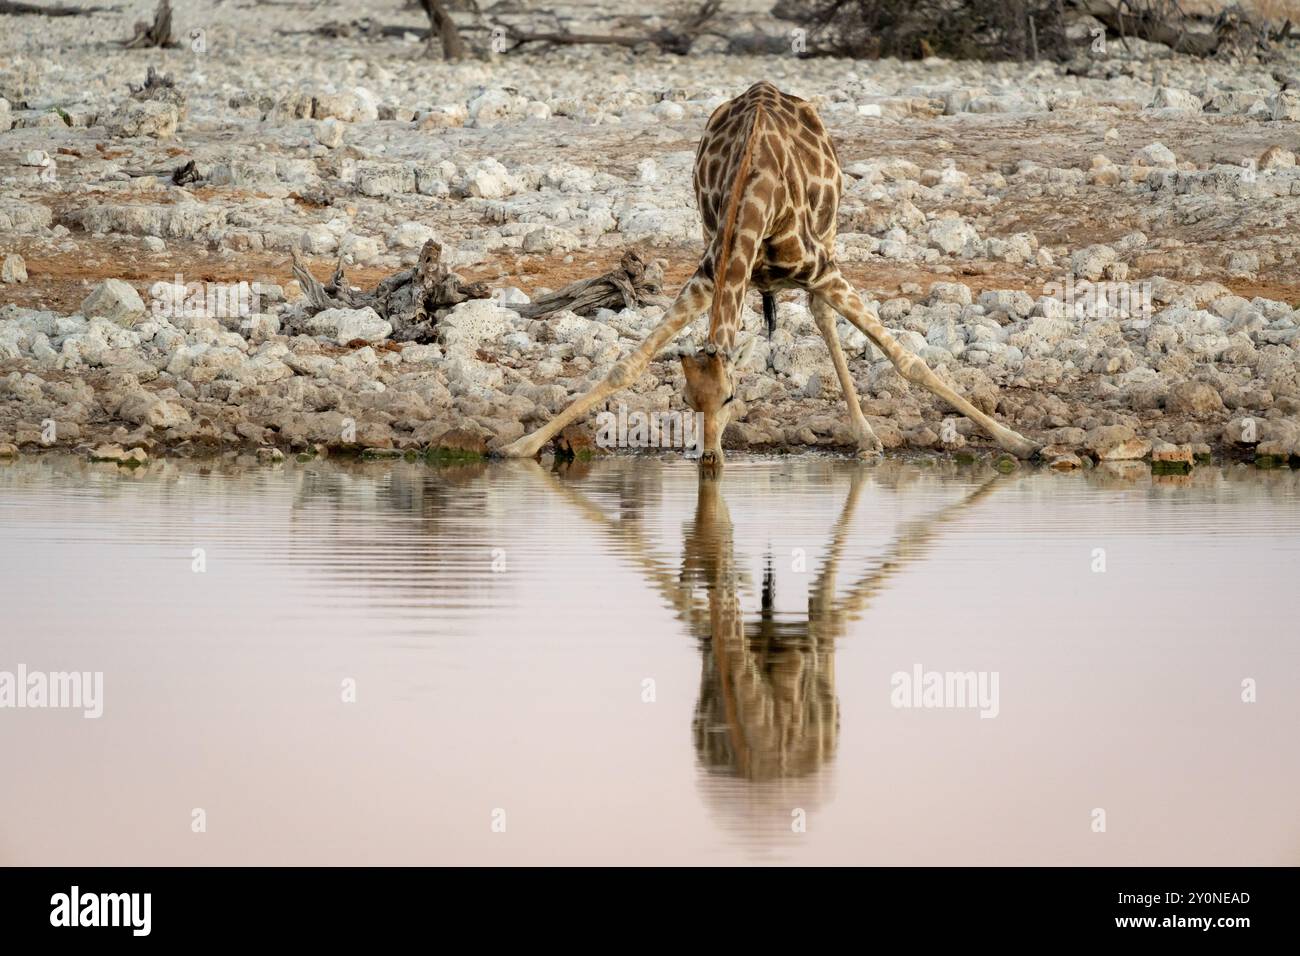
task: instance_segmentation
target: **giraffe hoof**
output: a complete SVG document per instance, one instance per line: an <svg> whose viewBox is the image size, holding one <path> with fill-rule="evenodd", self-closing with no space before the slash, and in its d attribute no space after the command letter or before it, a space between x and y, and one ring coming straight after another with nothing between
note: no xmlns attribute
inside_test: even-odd
<svg viewBox="0 0 1300 956"><path fill-rule="evenodd" d="M538 455L540 448L535 441L532 441L526 436L498 449L497 454L505 458L533 458Z"/></svg>
<svg viewBox="0 0 1300 956"><path fill-rule="evenodd" d="M882 457L884 452L883 444L875 433L869 431L864 434L858 434L856 457L860 459L870 459Z"/></svg>
<svg viewBox="0 0 1300 956"><path fill-rule="evenodd" d="M1019 439L1004 443L1005 449L1021 460L1031 460L1037 457L1042 445L1019 436L1015 436Z"/></svg>

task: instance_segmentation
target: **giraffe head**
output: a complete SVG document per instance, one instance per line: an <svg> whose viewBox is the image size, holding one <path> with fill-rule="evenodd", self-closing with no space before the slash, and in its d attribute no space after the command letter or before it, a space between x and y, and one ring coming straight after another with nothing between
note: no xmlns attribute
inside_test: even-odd
<svg viewBox="0 0 1300 956"><path fill-rule="evenodd" d="M680 357L685 379L685 400L688 406L703 417L703 434L701 440L701 466L716 467L723 462L721 438L731 415L731 403L735 397L736 371L747 360L756 340L752 335L738 348L724 350L711 343L699 352L683 352Z"/></svg>

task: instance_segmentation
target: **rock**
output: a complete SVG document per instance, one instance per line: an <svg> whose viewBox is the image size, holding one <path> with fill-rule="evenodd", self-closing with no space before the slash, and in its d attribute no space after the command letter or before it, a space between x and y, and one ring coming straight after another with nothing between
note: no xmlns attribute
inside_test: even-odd
<svg viewBox="0 0 1300 956"><path fill-rule="evenodd" d="M1277 145L1272 145L1257 159L1257 168L1261 171L1293 168L1296 164L1296 158L1294 153Z"/></svg>
<svg viewBox="0 0 1300 956"><path fill-rule="evenodd" d="M139 100L131 99L111 115L107 124L110 134L119 137L149 137L161 139L170 138L175 135L180 119L178 107L171 103L154 99Z"/></svg>
<svg viewBox="0 0 1300 956"><path fill-rule="evenodd" d="M989 314L1004 312L1013 317L1022 318L1029 316L1034 307L1034 300L1026 293L1022 291L998 291L990 290L982 293L979 298L979 303Z"/></svg>
<svg viewBox="0 0 1300 956"><path fill-rule="evenodd" d="M0 459L7 459L17 457L19 453L19 449L15 444L8 442L0 442Z"/></svg>
<svg viewBox="0 0 1300 956"><path fill-rule="evenodd" d="M332 119L346 123L375 121L379 116L379 109L374 95L364 88L357 88L336 93L318 93L312 97L311 116L317 120L327 121Z"/></svg>
<svg viewBox="0 0 1300 956"><path fill-rule="evenodd" d="M1160 142L1154 142L1139 150L1132 156L1131 163L1138 166L1175 169L1177 165L1175 154Z"/></svg>
<svg viewBox="0 0 1300 956"><path fill-rule="evenodd" d="M943 302L955 303L964 306L972 304L972 293L969 287L963 283L951 282L936 282L931 284L927 304L931 305Z"/></svg>
<svg viewBox="0 0 1300 956"><path fill-rule="evenodd" d="M588 458L599 451L595 438L588 426L580 424L567 425L553 441L553 446L556 456L562 458L579 459Z"/></svg>
<svg viewBox="0 0 1300 956"><path fill-rule="evenodd" d="M81 311L88 318L101 317L119 325L129 327L143 320L146 314L146 308L138 292L127 283L117 279L107 279L98 285L82 303Z"/></svg>
<svg viewBox="0 0 1300 956"><path fill-rule="evenodd" d="M973 252L979 237L973 226L959 218L944 217L936 220L930 224L927 230L927 237L930 245L949 255L956 255Z"/></svg>
<svg viewBox="0 0 1300 956"><path fill-rule="evenodd" d="M365 161L356 163L354 182L358 192L368 197L381 197L415 192L416 176L414 167L404 163Z"/></svg>
<svg viewBox="0 0 1300 956"><path fill-rule="evenodd" d="M470 100L467 105L469 121L466 125L478 128L491 128L522 115L527 101L522 97L503 89L486 89Z"/></svg>
<svg viewBox="0 0 1300 956"><path fill-rule="evenodd" d="M121 460L125 453L122 447L117 444L102 444L95 447L90 453L90 459L93 461L100 461L115 462Z"/></svg>
<svg viewBox="0 0 1300 956"><path fill-rule="evenodd" d="M531 253L569 252L581 248L582 243L580 238L575 234L567 230L551 226L544 226L528 233L524 238L522 246L524 252Z"/></svg>
<svg viewBox="0 0 1300 956"><path fill-rule="evenodd" d="M685 116L685 109L678 103L667 100L661 100L652 107L650 111L652 114L661 120L667 122L679 120Z"/></svg>
<svg viewBox="0 0 1300 956"><path fill-rule="evenodd" d="M412 221L408 221L400 224L388 235L387 242L390 247L406 249L420 249L428 239L435 238L435 233L433 229L423 223Z"/></svg>
<svg viewBox="0 0 1300 956"><path fill-rule="evenodd" d="M1098 426L1087 433L1084 444L1085 448L1101 461L1120 460L1132 460L1144 458L1151 450L1151 441L1136 437L1133 427L1125 425Z"/></svg>
<svg viewBox="0 0 1300 956"><path fill-rule="evenodd" d="M368 307L361 309L327 309L306 319L306 326L310 334L330 338L342 346L356 339L375 343L386 339L392 334L392 325L378 316L373 308Z"/></svg>
<svg viewBox="0 0 1300 956"><path fill-rule="evenodd" d="M148 459L148 455L143 448L135 447L128 451L124 450L121 444L113 443L106 443L96 446L90 453L90 460L98 462L108 462L132 466L145 463Z"/></svg>
<svg viewBox="0 0 1300 956"><path fill-rule="evenodd" d="M0 282L7 284L25 283L28 279L25 261L21 255L14 253L5 256L0 266Z"/></svg>
<svg viewBox="0 0 1300 956"><path fill-rule="evenodd" d="M1196 96L1188 91L1176 88L1166 87L1159 87L1152 101L1149 105L1148 109L1165 109L1188 113L1201 113L1203 106L1201 100Z"/></svg>
<svg viewBox="0 0 1300 956"><path fill-rule="evenodd" d="M1062 452L1052 456L1049 461L1049 467L1054 470L1059 471L1070 471L1078 469L1082 467L1082 461L1077 455L1071 452Z"/></svg>
<svg viewBox="0 0 1300 956"><path fill-rule="evenodd" d="M454 428L446 431L432 444L430 451L437 458L452 460L473 460L485 458L489 452L484 436L464 428Z"/></svg>
<svg viewBox="0 0 1300 956"><path fill-rule="evenodd" d="M1176 384L1169 389L1166 400L1166 408L1169 413L1190 415L1201 417L1223 413L1225 409L1219 394L1213 387L1203 382L1191 381L1184 381Z"/></svg>
<svg viewBox="0 0 1300 956"><path fill-rule="evenodd" d="M1194 464L1194 455L1192 447L1186 444L1177 445L1161 441L1155 443L1152 448L1151 455L1153 470L1169 472L1190 471Z"/></svg>
<svg viewBox="0 0 1300 956"><path fill-rule="evenodd" d="M380 256L380 243L375 239L370 237L348 234L339 245L339 252L350 259L350 261L358 263L369 263Z"/></svg>
<svg viewBox="0 0 1300 956"><path fill-rule="evenodd" d="M346 128L344 124L334 117L317 122L315 129L315 134L317 142L329 149L336 149L342 146Z"/></svg>
<svg viewBox="0 0 1300 956"><path fill-rule="evenodd" d="M1259 443L1254 450L1254 461L1258 467L1279 467L1287 464L1292 456L1296 454L1296 449L1294 443L1275 439L1271 439Z"/></svg>
<svg viewBox="0 0 1300 956"><path fill-rule="evenodd" d="M495 398L495 391L503 383L504 373L499 365L479 360L472 355L457 351L449 355L442 367L442 371L453 394L476 396L487 399Z"/></svg>
<svg viewBox="0 0 1300 956"><path fill-rule="evenodd" d="M1108 268L1117 261L1118 255L1114 249L1106 245L1096 244L1080 250L1072 254L1070 260L1073 273L1077 276L1093 281L1103 278Z"/></svg>
<svg viewBox="0 0 1300 956"><path fill-rule="evenodd" d="M1300 121L1300 90L1291 89L1278 92L1268 97L1265 103L1269 119L1276 121Z"/></svg>
<svg viewBox="0 0 1300 956"><path fill-rule="evenodd" d="M488 199L501 199L515 192L515 184L504 166L496 160L489 158L474 165L466 174L461 184L461 190L466 196Z"/></svg>
<svg viewBox="0 0 1300 956"><path fill-rule="evenodd" d="M518 313L502 307L491 299L467 301L458 305L439 321L438 328L439 337L446 348L472 353L482 345L493 341L513 329L519 318Z"/></svg>
<svg viewBox="0 0 1300 956"><path fill-rule="evenodd" d="M1229 275L1234 278L1254 279L1259 271L1260 265L1258 253L1248 250L1233 250L1227 256L1224 263Z"/></svg>
<svg viewBox="0 0 1300 956"><path fill-rule="evenodd" d="M117 418L139 425L148 425L155 428L166 429L189 423L191 418L188 412L178 404L164 400L152 393L142 390L138 390L128 394L119 407L117 413Z"/></svg>

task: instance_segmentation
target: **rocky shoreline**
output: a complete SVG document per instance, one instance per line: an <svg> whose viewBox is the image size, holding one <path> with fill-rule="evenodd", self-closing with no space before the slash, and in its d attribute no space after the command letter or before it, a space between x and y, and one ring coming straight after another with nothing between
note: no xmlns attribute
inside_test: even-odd
<svg viewBox="0 0 1300 956"><path fill-rule="evenodd" d="M335 454L481 456L521 436L582 394L657 325L660 306L526 319L516 309L636 248L663 259L670 293L695 264L699 227L690 192L691 151L711 109L761 76L815 102L835 136L848 177L837 254L881 321L978 407L1045 446L1042 458L1060 468L1142 459L1177 468L1199 456L1300 465L1300 285L1294 236L1300 233L1300 96L1281 78L1299 66L1195 61L1149 43L1071 64L867 63L699 52L687 57L604 49L522 54L456 65L431 60L407 40L311 39L244 30L218 4L177 4L179 28L203 27L207 52L125 50L89 42L70 25L12 22L0 50L0 244L0 456L69 448L102 457ZM774 338L761 340L742 376L724 447L751 451L848 450L854 444L829 358L801 296L782 296ZM464 302L440 314L429 341L393 342L393 326L371 308L310 311L290 268L296 251L323 277L338 259L369 284L414 263L428 238L442 242L455 268L490 287L493 298ZM889 451L960 456L991 451L988 439L898 374L844 321L840 334L871 425ZM636 413L682 413L680 367L666 357L614 401ZM776 35L785 28L755 6L749 22ZM89 18L107 33L131 18L107 12ZM615 16L622 5L606 2L588 15ZM745 329L759 334L761 316L747 311ZM325 17L270 9L269 18Z"/></svg>

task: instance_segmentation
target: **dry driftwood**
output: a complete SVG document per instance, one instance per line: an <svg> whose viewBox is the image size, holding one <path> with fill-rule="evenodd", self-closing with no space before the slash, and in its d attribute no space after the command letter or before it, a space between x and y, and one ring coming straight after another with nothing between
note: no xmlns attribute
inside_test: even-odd
<svg viewBox="0 0 1300 956"><path fill-rule="evenodd" d="M775 17L792 22L802 32L803 49L796 51L805 56L846 56L856 58L922 58L935 55L962 59L1027 60L1045 57L1061 60L1069 59L1070 49L1065 30L1062 0L835 0L778 0L772 12Z"/></svg>
<svg viewBox="0 0 1300 956"><path fill-rule="evenodd" d="M396 341L430 342L434 339L436 322L454 305L472 299L488 298L490 292L484 283L467 283L442 262L442 246L431 238L423 245L416 265L382 280L371 293L353 289L346 283L341 257L329 283L323 285L308 271L298 252L294 250L292 270L303 289L307 302L306 314L313 315L326 309L341 308L357 309L370 307L393 326L392 339Z"/></svg>
<svg viewBox="0 0 1300 956"><path fill-rule="evenodd" d="M308 29L292 30L278 29L277 33L284 36L315 35L331 39L346 38L382 39L387 38L403 38L409 35L422 39L432 48L436 48L439 35L437 29L399 24L386 24L367 16L344 21L330 21L321 26ZM471 24L456 27L458 34L479 33L490 33L490 27L478 24ZM418 5L422 6L423 0Z"/></svg>
<svg viewBox="0 0 1300 956"><path fill-rule="evenodd" d="M506 52L532 42L560 45L606 44L630 47L652 44L665 52L681 55L687 55L697 38L704 33L721 6L721 0L704 0L699 7L686 16L672 28L662 28L643 35L607 35L577 34L566 31L540 32L530 32L511 27L504 27L505 36L513 42Z"/></svg>
<svg viewBox="0 0 1300 956"><path fill-rule="evenodd" d="M1289 18L1277 29L1266 19L1233 3L1214 14L1187 13L1176 0L1079 0L1078 7L1104 24L1109 31L1123 38L1131 36L1168 46L1175 51L1205 57L1226 54L1244 55L1254 52L1268 52L1273 41L1286 41L1293 27ZM1208 30L1192 31L1192 25L1208 26Z"/></svg>
<svg viewBox="0 0 1300 956"><path fill-rule="evenodd" d="M179 96L173 77L169 74L160 74L154 66L150 65L147 70L146 80L141 84L128 84L128 88L133 98L139 99L160 98L175 101Z"/></svg>
<svg viewBox="0 0 1300 956"><path fill-rule="evenodd" d="M184 186L197 181L201 178L196 170L195 161L191 159L181 165L174 168L171 174L171 179L174 185L179 186Z"/></svg>
<svg viewBox="0 0 1300 956"><path fill-rule="evenodd" d="M126 48L173 48L179 46L172 33L172 13L169 0L160 0L152 23L136 22L133 37L123 42Z"/></svg>
<svg viewBox="0 0 1300 956"><path fill-rule="evenodd" d="M82 7L55 5L45 6L20 2L8 2L8 0L0 0L0 15L37 15L54 17L77 16L90 13L105 12L112 8L103 7Z"/></svg>
<svg viewBox="0 0 1300 956"><path fill-rule="evenodd" d="M587 317L601 308L615 310L651 305L668 306L672 300L662 294L663 280L663 268L660 261L647 262L639 252L633 250L625 253L616 269L595 278L578 281L526 305L512 306L526 318L540 318L555 312L567 310Z"/></svg>
<svg viewBox="0 0 1300 956"><path fill-rule="evenodd" d="M431 29L429 40L430 49L433 49L433 37L437 35L440 41L444 59L449 60L462 60L466 54L466 48L454 21L440 0L421 0L421 5L429 18Z"/></svg>

